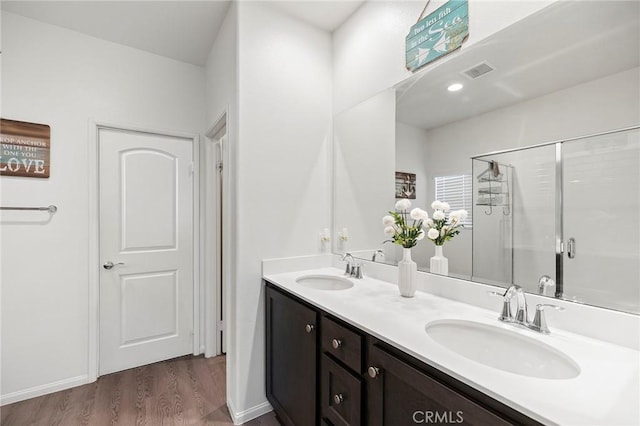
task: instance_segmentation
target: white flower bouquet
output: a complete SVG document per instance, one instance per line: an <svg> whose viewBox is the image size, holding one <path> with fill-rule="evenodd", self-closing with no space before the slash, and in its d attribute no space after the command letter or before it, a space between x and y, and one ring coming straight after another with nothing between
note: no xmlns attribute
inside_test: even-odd
<svg viewBox="0 0 640 426"><path fill-rule="evenodd" d="M411 248L415 246L417 242L425 237L425 233L422 228L424 223L428 220L428 213L420 208L415 208L408 212L411 206L411 202L407 199L401 199L395 205L395 211L390 211L388 215L384 216L382 220L384 227L384 234L392 238L383 242L390 242L400 245L404 248ZM411 218L413 223L409 224Z"/></svg>
<svg viewBox="0 0 640 426"><path fill-rule="evenodd" d="M435 200L431 206L434 211L432 218L424 220L424 226L427 231L427 236L436 246L442 246L445 242L450 240L460 232L460 228L464 226L461 222L467 217L468 213L466 210L459 210L453 211L448 214L450 207L448 203Z"/></svg>

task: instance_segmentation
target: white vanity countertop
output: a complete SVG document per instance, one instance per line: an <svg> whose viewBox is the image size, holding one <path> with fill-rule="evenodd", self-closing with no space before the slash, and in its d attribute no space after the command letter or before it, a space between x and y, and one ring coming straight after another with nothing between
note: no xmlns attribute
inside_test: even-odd
<svg viewBox="0 0 640 426"><path fill-rule="evenodd" d="M294 281L300 276L314 274L326 274L342 276L342 270L329 267L287 273L267 274L264 278L300 298L386 342L422 361L437 368L532 418L545 424L578 425L640 425L640 352L635 350L557 329L550 323L551 335L543 335L498 321L496 312L418 291L413 299L401 297L395 284L367 277L361 280L350 278L354 285L351 289L335 291L318 290L301 286ZM509 330L548 344L569 356L579 365L581 372L576 378L556 380L523 376L489 367L465 358L433 341L424 330L427 323L444 319L469 320Z"/></svg>

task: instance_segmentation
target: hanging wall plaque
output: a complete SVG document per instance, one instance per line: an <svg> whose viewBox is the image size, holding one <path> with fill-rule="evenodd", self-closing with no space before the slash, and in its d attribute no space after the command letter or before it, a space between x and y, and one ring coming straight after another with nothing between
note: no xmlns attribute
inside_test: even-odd
<svg viewBox="0 0 640 426"><path fill-rule="evenodd" d="M395 198L399 198L416 199L416 174L404 172L395 171Z"/></svg>
<svg viewBox="0 0 640 426"><path fill-rule="evenodd" d="M412 72L429 63L461 47L469 33L468 0L450 0L434 12L419 20L416 24L412 26L406 38L406 68Z"/></svg>
<svg viewBox="0 0 640 426"><path fill-rule="evenodd" d="M0 126L0 175L9 176L16 176L36 178L48 178L50 174L50 126L41 124L32 123L1 119Z"/></svg>

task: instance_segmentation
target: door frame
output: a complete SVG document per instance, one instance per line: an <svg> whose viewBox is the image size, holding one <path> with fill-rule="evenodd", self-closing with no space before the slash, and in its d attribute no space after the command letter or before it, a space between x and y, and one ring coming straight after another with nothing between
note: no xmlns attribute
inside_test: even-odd
<svg viewBox="0 0 640 426"><path fill-rule="evenodd" d="M210 236L209 227L211 223L215 223L213 231L214 239L213 246L203 238L201 256L201 275L205 291L203 296L207 303L212 303L216 309L205 310L204 321L205 345L203 351L206 358L222 354L224 349L228 349L229 320L229 301L231 265L230 261L231 249L231 229L230 224L231 218L230 183L231 173L229 135L229 110L228 105L214 121L212 126L206 131L201 146L202 194L201 217L203 221L202 226L205 235ZM217 257L216 267L222 268L222 277L216 268L212 272L204 267L213 256ZM217 153L214 148L224 139L226 143ZM221 177L217 169L217 160L223 164ZM222 190L222 197L213 192L218 189ZM206 206L211 206L214 211L208 211ZM225 341L220 341L220 331ZM220 177L223 185L218 185ZM222 311L222 320L218 319ZM217 252L221 247L221 253ZM223 297L219 297L222 291ZM212 195L215 199L211 200Z"/></svg>
<svg viewBox="0 0 640 426"><path fill-rule="evenodd" d="M117 124L100 121L90 120L89 125L88 173L89 183L89 239L88 262L89 269L88 290L88 381L93 382L99 377L100 312L100 249L99 226L100 222L99 205L99 130L104 129L110 129L154 135L167 136L191 140L192 148L193 181L193 215L192 219L193 245L193 345L192 352L194 356L201 353L200 315L201 311L200 244L200 136L196 134L183 133L167 130L146 128L133 125ZM213 308L210 304L205 303L205 310Z"/></svg>

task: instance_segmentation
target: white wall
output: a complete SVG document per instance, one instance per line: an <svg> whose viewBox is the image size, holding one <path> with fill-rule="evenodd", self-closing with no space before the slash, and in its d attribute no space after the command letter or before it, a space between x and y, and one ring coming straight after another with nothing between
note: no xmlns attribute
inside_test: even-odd
<svg viewBox="0 0 640 426"><path fill-rule="evenodd" d="M334 63L333 73L334 101L334 112L340 112L367 99L377 93L398 83L413 74L405 69L405 38L411 26L416 23L425 5L424 1L369 1L356 11L333 35ZM500 30L540 10L554 2L554 0L521 1L517 0L481 0L469 2L469 37L460 50L452 56L461 53L467 48ZM426 15L434 10L445 1L435 1L430 4ZM447 60L446 57L424 67L421 71L427 70Z"/></svg>
<svg viewBox="0 0 640 426"><path fill-rule="evenodd" d="M411 201L412 207L419 207L431 213L431 205L434 195L428 191L428 181L431 177L427 166L429 157L426 130L405 124L400 122L396 122L395 147L395 170L416 174L416 198ZM417 263L419 268L424 270L429 268L430 257L434 255L434 244L425 238L412 249L412 259ZM385 251L392 251L386 255L385 261L396 263L402 258L402 248L396 245L392 250L385 246Z"/></svg>
<svg viewBox="0 0 640 426"><path fill-rule="evenodd" d="M383 248L386 254L392 252L390 245L381 243L388 238L383 233L382 218L388 211L393 210L395 202L394 194L395 120L395 90L387 89L368 100L334 117L334 201L334 220L337 233L345 228L348 230L348 241L342 243L334 233L334 252L347 252L369 259L375 250Z"/></svg>
<svg viewBox="0 0 640 426"><path fill-rule="evenodd" d="M46 213L3 212L0 217L2 253L2 403L8 402L87 381L89 341L88 251L89 247L89 168L88 159L90 119L193 134L200 132L204 126L204 69L90 37L8 13L2 12L2 117L51 125L51 177L47 180L0 177L1 201L4 205L28 206L57 205L59 210L48 223Z"/></svg>
<svg viewBox="0 0 640 426"><path fill-rule="evenodd" d="M235 324L235 354L237 391L230 403L235 419L249 419L268 407L265 397L264 340L264 296L261 278L261 259L319 253L318 233L330 223L330 163L329 146L331 131L331 38L329 34L287 16L266 4L258 2L239 2L238 7L238 78L239 102L236 188L237 208L235 305L231 309Z"/></svg>

